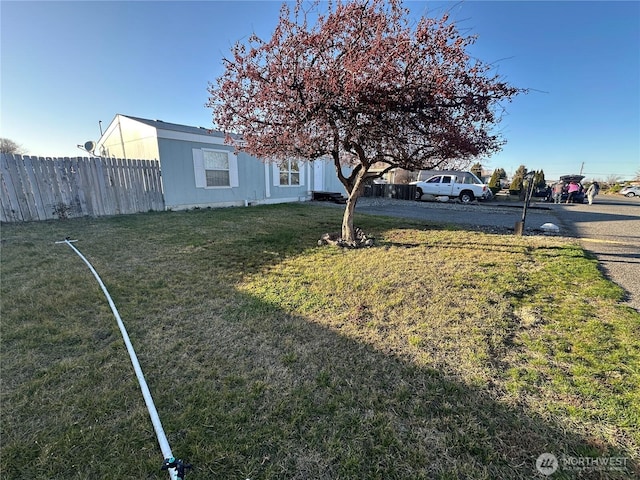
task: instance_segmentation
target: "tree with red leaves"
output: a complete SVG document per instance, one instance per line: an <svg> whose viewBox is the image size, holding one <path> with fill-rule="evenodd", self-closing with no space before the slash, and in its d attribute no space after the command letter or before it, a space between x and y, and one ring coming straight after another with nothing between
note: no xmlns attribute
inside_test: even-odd
<svg viewBox="0 0 640 480"><path fill-rule="evenodd" d="M305 12L302 0L292 9L283 4L279 21L270 41L265 41L252 34L247 45L238 42L232 49L232 57L224 60L225 71L209 89L214 125L225 132L229 142L234 142L237 149L268 161L281 161L288 158L310 161L330 157L348 194L342 225L342 240L355 242L353 218L356 203L373 164L383 162L385 172L393 168L416 170L468 165L473 159L499 151L504 142L492 129L500 120L500 101L509 101L524 90L513 87L490 73L492 66L470 58L467 49L477 39L473 36L461 36L446 14L440 19L422 18L412 27L408 11L399 0L357 0L329 3L325 13L319 12L319 1Z"/></svg>

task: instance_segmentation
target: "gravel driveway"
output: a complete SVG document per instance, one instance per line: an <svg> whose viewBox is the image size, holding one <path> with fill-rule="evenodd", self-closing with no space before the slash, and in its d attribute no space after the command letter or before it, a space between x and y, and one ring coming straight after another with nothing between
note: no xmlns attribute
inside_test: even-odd
<svg viewBox="0 0 640 480"><path fill-rule="evenodd" d="M421 219L432 222L465 225L475 229L500 233L506 233L513 232L515 223L522 219L523 210L522 205L515 202L511 205L494 202L463 204L450 202L424 201L420 202L379 198L371 198L365 197L358 200L356 211L363 213ZM525 230L526 234L541 233L539 227L546 223L558 224L552 206L544 206L534 205L526 212Z"/></svg>
<svg viewBox="0 0 640 480"><path fill-rule="evenodd" d="M559 235L578 238L583 247L594 254L599 260L603 273L627 291L626 303L640 312L640 199L628 199L600 194L593 205L533 203L527 211L525 225L525 235L544 234L540 227L546 223L552 223L560 227ZM413 218L431 222L464 225L477 230L495 233L513 233L515 223L522 219L523 205L519 202L505 202L495 201L465 205L449 202L420 202L382 198L361 197L358 201L356 213ZM345 206L325 203L341 209Z"/></svg>

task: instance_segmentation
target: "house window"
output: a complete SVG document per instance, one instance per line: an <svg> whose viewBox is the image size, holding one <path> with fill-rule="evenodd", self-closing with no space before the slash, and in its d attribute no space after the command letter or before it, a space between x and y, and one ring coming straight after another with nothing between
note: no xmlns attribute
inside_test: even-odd
<svg viewBox="0 0 640 480"><path fill-rule="evenodd" d="M195 179L195 184L196 188L226 188L239 186L237 156L231 152L223 150L204 149L192 148Z"/></svg>
<svg viewBox="0 0 640 480"><path fill-rule="evenodd" d="M299 164L297 160L287 160L280 165L279 173L280 179L280 185L300 185L300 168Z"/></svg>
<svg viewBox="0 0 640 480"><path fill-rule="evenodd" d="M203 156L207 187L213 187L230 186L230 173L228 153L223 151L203 150Z"/></svg>

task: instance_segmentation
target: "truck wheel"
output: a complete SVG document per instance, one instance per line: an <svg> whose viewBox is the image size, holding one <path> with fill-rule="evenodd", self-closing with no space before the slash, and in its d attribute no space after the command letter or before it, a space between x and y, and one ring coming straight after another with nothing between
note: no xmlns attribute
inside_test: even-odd
<svg viewBox="0 0 640 480"><path fill-rule="evenodd" d="M421 189L419 188L417 188L415 193L414 200L419 201L421 200L423 193Z"/></svg>
<svg viewBox="0 0 640 480"><path fill-rule="evenodd" d="M469 191L464 191L460 193L459 198L462 203L466 204L471 202L475 199L473 192Z"/></svg>

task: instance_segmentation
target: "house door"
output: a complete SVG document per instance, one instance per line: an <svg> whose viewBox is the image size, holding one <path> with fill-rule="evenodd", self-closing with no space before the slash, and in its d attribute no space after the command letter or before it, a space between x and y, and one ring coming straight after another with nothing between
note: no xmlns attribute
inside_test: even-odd
<svg viewBox="0 0 640 480"><path fill-rule="evenodd" d="M324 162L321 160L317 160L313 162L313 191L324 191Z"/></svg>

